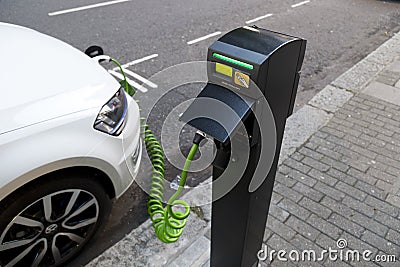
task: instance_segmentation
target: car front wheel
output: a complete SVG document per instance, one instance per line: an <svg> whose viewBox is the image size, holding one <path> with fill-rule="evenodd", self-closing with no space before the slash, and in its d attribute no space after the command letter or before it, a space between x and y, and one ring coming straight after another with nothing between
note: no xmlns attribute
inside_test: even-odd
<svg viewBox="0 0 400 267"><path fill-rule="evenodd" d="M108 216L111 206L111 202L102 186L87 175L78 175L61 175L61 177L53 176L42 183L36 183L17 192L0 204L0 266L61 266L78 254Z"/></svg>

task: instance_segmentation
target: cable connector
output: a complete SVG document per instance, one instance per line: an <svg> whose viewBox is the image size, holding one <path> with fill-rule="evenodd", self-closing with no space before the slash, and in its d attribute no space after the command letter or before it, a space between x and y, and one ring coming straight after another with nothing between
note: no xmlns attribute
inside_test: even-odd
<svg viewBox="0 0 400 267"><path fill-rule="evenodd" d="M99 55L92 58L92 59L97 62L100 63L104 61L107 62L111 62L111 57L110 57L106 55Z"/></svg>
<svg viewBox="0 0 400 267"><path fill-rule="evenodd" d="M195 135L193 139L193 143L196 144L200 146L204 145L204 143L200 145L201 142L207 138L206 134L201 131L197 131L195 134Z"/></svg>

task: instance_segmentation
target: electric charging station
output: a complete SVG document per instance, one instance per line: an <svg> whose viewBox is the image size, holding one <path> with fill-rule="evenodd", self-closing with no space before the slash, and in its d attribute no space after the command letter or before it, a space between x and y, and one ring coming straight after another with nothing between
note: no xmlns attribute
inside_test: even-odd
<svg viewBox="0 0 400 267"><path fill-rule="evenodd" d="M235 177L238 181L229 192L219 197L221 190L215 182L213 188L211 244L211 266L255 266L258 262L257 253L261 248L277 167L286 120L292 114L300 75L300 71L305 53L306 43L303 39L259 28L246 26L227 33L209 47L207 60L212 63L207 68L209 82L181 117L181 120L203 132L214 139L216 154L213 164L213 181L220 179L228 179L237 172L231 171L227 177L224 173L229 165L246 166L241 177ZM268 145L267 136L262 134L262 126L256 118L272 116L274 122L268 130L275 139L273 150ZM214 99L231 108L237 115L227 117L226 113L210 106L205 106L203 99ZM261 155L272 151L270 169L260 177L254 177L258 164L266 164ZM248 158L232 154L231 146L234 142L251 147ZM269 107L260 104L262 97L266 99ZM258 180L254 187L254 179Z"/></svg>

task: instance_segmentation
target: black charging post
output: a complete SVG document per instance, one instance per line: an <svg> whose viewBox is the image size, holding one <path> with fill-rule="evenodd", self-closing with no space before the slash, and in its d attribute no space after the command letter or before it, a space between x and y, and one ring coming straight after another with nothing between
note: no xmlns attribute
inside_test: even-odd
<svg viewBox="0 0 400 267"><path fill-rule="evenodd" d="M208 74L209 82L181 117L183 121L202 131L213 138L217 149L213 167L213 190L211 245L211 266L255 266L258 262L257 253L261 248L279 157L286 120L292 114L300 75L300 71L305 53L306 43L303 39L255 27L246 26L227 33L208 48ZM268 171L257 177L256 170L259 164L269 165ZM257 118L265 118L269 116L275 121L266 125L261 125ZM205 105L207 99L215 100L221 103L221 108L212 104ZM240 151L249 146L249 157L244 157ZM229 185L229 179L235 180L229 191L221 194ZM235 112L235 116L227 115L227 108ZM262 105L262 99L266 99L269 107ZM267 134L262 134L262 127L267 127ZM271 154L261 159L263 152ZM216 182L225 178L228 183ZM273 143L266 139L274 137ZM233 143L237 152L232 152Z"/></svg>

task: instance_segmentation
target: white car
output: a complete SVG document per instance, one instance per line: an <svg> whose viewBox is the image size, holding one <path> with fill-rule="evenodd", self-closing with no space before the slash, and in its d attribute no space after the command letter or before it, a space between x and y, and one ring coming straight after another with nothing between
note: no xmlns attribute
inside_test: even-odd
<svg viewBox="0 0 400 267"><path fill-rule="evenodd" d="M132 183L138 171L142 151L140 139L140 122L138 105L124 91L119 84L98 62L64 42L24 27L4 23L0 23L0 78L0 266L45 266L62 265L76 255L104 222L110 212L111 200L122 195Z"/></svg>

